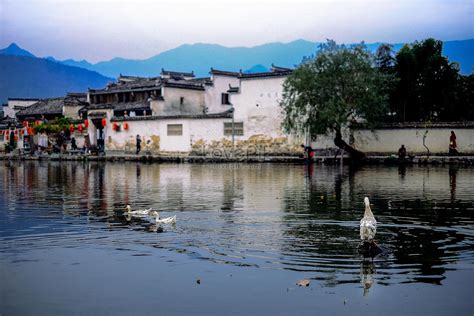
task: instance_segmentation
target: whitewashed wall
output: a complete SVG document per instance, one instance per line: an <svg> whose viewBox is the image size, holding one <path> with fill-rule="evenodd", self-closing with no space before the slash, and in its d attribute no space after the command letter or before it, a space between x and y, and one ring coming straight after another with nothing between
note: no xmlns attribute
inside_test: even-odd
<svg viewBox="0 0 474 316"><path fill-rule="evenodd" d="M14 99L10 99L7 104L9 104L5 107L3 107L4 115L5 117L8 116L12 118L16 117L16 113L20 110L16 110L13 108L17 107L21 107L24 108L29 106L37 102L39 100L25 100L17 99L19 100Z"/></svg>
<svg viewBox="0 0 474 316"><path fill-rule="evenodd" d="M74 119L78 119L80 118L79 111L82 107L83 109L83 105L77 106L72 106L67 105L63 106L63 114L66 118L67 117Z"/></svg>
<svg viewBox="0 0 474 316"><path fill-rule="evenodd" d="M427 129L415 128L391 129L366 130L354 130L354 147L366 153L381 154L396 154L401 145L404 144L409 154L426 154L427 150L423 145L423 136L427 130L425 144L430 150L431 154L448 154L450 131L454 130L457 137L457 149L460 153L467 154L474 154L474 129L449 127L451 128L431 128ZM312 142L312 147L324 154L324 151L329 151L335 149L333 133L328 135L317 135L316 141ZM344 133L344 140L349 143L349 133L346 129Z"/></svg>
<svg viewBox="0 0 474 316"><path fill-rule="evenodd" d="M163 90L164 104L164 111L177 112L198 113L202 114L205 106L204 91L200 90L196 90L186 89L167 87L165 86ZM180 103L180 98L183 97L184 101L182 105Z"/></svg>
<svg viewBox="0 0 474 316"><path fill-rule="evenodd" d="M404 144L408 153L419 154L425 154L427 151L423 144L423 136L427 130L425 142L431 153L448 153L449 145L450 131L454 130L457 137L457 150L462 153L474 153L474 129L440 128L421 129L411 128L405 129L387 129L375 130L375 134L368 130L357 130L354 132L355 146L362 151L370 153L396 153L402 144Z"/></svg>
<svg viewBox="0 0 474 316"><path fill-rule="evenodd" d="M248 138L253 135L257 135L261 134L273 137L280 137L284 136L281 126L282 118L279 104L282 98L283 84L285 77L263 77L265 78L245 79L241 80L240 93L231 95L231 102L234 106L235 110L235 122L244 122L244 137Z"/></svg>
<svg viewBox="0 0 474 316"><path fill-rule="evenodd" d="M227 76L215 74L210 78L213 82L213 86L206 86L205 103L208 108L208 113L216 113L223 112L229 109L229 105L223 105L221 98L222 93L226 93L229 88L229 84L233 87L238 87L240 84L240 80L236 77Z"/></svg>
<svg viewBox="0 0 474 316"><path fill-rule="evenodd" d="M140 135L142 142L142 150L147 151L154 154L166 152L190 152L194 143L200 140L204 140L208 142L222 140L224 127L223 123L226 119L195 119L185 118L183 119L165 119L155 120L127 121L128 126L128 130L123 130L124 122L117 122L121 127L121 131L113 131L111 127L114 122L110 122L106 128L106 150L111 151L115 151L134 152L136 148L136 135ZM179 136L168 136L167 133L168 124L182 124L183 128L183 133Z"/></svg>

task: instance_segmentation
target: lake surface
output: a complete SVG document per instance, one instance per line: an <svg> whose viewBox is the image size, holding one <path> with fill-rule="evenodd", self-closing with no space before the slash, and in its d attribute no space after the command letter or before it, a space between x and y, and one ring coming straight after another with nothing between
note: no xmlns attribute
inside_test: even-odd
<svg viewBox="0 0 474 316"><path fill-rule="evenodd" d="M474 308L474 169L458 167L363 167L356 170L338 166L263 164L170 164L43 162L4 162L0 162L0 315L107 314L200 314L207 315L250 314L295 315L299 314L430 315L472 315ZM359 241L359 221L364 213L363 196L369 196L378 225L376 239L387 251L373 260L365 260L356 252ZM164 225L162 233L147 221L129 220L120 212L128 203L134 208L154 208L163 217L177 215L176 226ZM297 287L296 282L302 279L311 280L309 287Z"/></svg>

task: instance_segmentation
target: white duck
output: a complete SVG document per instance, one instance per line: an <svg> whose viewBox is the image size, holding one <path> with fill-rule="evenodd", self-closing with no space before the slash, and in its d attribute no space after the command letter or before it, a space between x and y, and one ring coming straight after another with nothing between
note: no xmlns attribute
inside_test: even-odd
<svg viewBox="0 0 474 316"><path fill-rule="evenodd" d="M364 197L365 208L364 217L361 219L360 224L360 237L362 241L373 242L374 238L375 238L376 230L377 223L372 212L370 208L370 203L368 197Z"/></svg>
<svg viewBox="0 0 474 316"><path fill-rule="evenodd" d="M138 210L132 211L131 206L129 205L127 205L125 209L125 210L128 215L140 217L146 216L150 215L151 209Z"/></svg>
<svg viewBox="0 0 474 316"><path fill-rule="evenodd" d="M151 211L149 214L150 217L154 220L156 224L175 224L176 222L176 215L173 215L175 216L160 219L160 216L158 212L156 211Z"/></svg>

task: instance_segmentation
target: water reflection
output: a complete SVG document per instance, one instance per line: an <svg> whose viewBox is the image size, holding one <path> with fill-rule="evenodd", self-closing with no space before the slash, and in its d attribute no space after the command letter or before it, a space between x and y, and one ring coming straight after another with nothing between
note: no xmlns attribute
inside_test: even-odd
<svg viewBox="0 0 474 316"><path fill-rule="evenodd" d="M254 165L251 169L248 165L193 165L117 163L66 163L40 162L4 162L0 172L1 185L0 200L0 239L16 241L17 251L28 251L29 247L49 247L66 244L70 247L95 247L99 242L114 245L122 240L122 234L132 234L136 244L164 248L214 263L305 272L325 286L335 286L343 284L361 284L366 296L373 284L414 283L420 282L441 285L448 271L457 269L458 262L474 262L474 235L472 231L473 209L472 193L474 170L461 168L393 167L366 167L357 169L335 166ZM377 234L378 242L388 249L387 254L372 261L363 261L356 251L359 242L358 223L363 214L363 196L370 196L379 226ZM164 227L124 216L121 212L127 203L138 208L154 208L164 216L178 215L177 227ZM8 254L14 251L7 243L0 247L1 252Z"/></svg>
<svg viewBox="0 0 474 316"><path fill-rule="evenodd" d="M368 296L370 288L373 286L374 282L374 277L373 277L376 272L375 267L373 261L369 260L363 260L361 263L360 268L361 282L363 289L363 296Z"/></svg>

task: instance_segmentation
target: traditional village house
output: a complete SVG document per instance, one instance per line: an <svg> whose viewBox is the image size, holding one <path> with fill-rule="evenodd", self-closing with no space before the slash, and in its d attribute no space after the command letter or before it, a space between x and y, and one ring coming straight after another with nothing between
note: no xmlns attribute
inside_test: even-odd
<svg viewBox="0 0 474 316"><path fill-rule="evenodd" d="M20 126L26 127L27 123L31 126L36 121L41 121L43 122L52 121L59 118L66 117L77 122L82 121L81 117L79 116L80 110L88 105L86 101L87 95L84 93L68 93L65 97L42 99L24 108L16 113L17 120L21 123ZM32 135L29 135L27 127L22 132L18 132L18 148L24 148L25 146L24 142L27 135L30 142ZM79 146L82 146L84 138L82 133L76 133L75 137ZM38 144L40 135L34 135L33 142L34 144Z"/></svg>
<svg viewBox="0 0 474 316"><path fill-rule="evenodd" d="M205 155L213 154L228 155L236 148L242 153L248 153L249 147L254 155L258 144L263 152L267 150L280 154L286 154L293 151L296 147L281 131L280 125L279 108L283 80L292 70L274 67L270 72L258 74L247 74L211 69L209 78L195 78L193 73L178 72L162 70L160 77L146 78L119 76L117 83L110 84L103 90L89 90L90 105L87 109L87 115L92 124L89 125L89 134L98 136L90 141L94 144L103 143L106 151L131 152L135 151L136 135L141 135L144 152L157 153L179 153ZM232 118L237 119L232 130Z"/></svg>
<svg viewBox="0 0 474 316"><path fill-rule="evenodd" d="M29 98L8 98L8 102L3 106L4 117L16 118L16 113L35 103L39 101L39 99Z"/></svg>

